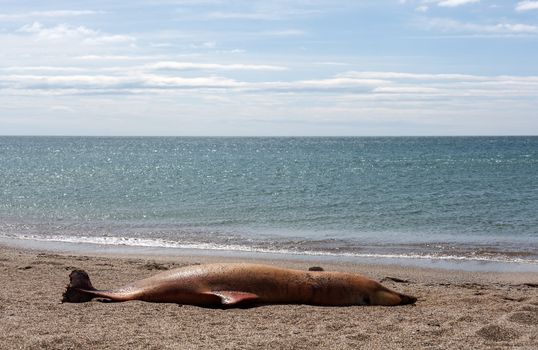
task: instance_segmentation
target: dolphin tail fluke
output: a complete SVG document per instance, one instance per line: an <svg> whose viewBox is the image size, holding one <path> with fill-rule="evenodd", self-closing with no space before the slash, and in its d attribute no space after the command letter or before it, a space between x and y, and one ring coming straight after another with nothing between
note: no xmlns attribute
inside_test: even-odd
<svg viewBox="0 0 538 350"><path fill-rule="evenodd" d="M81 270L73 270L69 276L70 278L70 282L65 291L63 295L62 302L66 302L77 303L86 302L92 300L95 296L92 292L96 290L92 285L88 275L85 271Z"/></svg>
<svg viewBox="0 0 538 350"><path fill-rule="evenodd" d="M107 301L116 302L120 302L134 300L139 297L139 292L131 290L130 288L113 290L98 290L93 287L87 273L82 270L73 270L69 276L70 278L70 282L63 295L62 302L79 303L90 301L95 298L103 298Z"/></svg>

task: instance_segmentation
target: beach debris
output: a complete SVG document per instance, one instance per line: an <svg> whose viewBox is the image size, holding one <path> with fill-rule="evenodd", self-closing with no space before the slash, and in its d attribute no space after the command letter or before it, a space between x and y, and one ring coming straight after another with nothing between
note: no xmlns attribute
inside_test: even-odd
<svg viewBox="0 0 538 350"><path fill-rule="evenodd" d="M394 277L387 276L382 279L381 278L381 282L391 281L397 283L410 283L410 281L408 280L395 277Z"/></svg>
<svg viewBox="0 0 538 350"><path fill-rule="evenodd" d="M503 300L519 302L522 302L528 299L529 298L523 297L515 298L505 295L501 295L497 294L496 296L497 296L503 299Z"/></svg>
<svg viewBox="0 0 538 350"><path fill-rule="evenodd" d="M167 265L155 262L156 261L151 261L146 263L141 267L141 268L149 270L169 270L169 268Z"/></svg>

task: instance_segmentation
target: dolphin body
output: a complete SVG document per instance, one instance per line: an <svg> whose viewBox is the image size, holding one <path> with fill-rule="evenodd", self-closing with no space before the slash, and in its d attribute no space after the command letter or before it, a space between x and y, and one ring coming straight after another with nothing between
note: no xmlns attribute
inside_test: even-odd
<svg viewBox="0 0 538 350"><path fill-rule="evenodd" d="M416 298L395 292L370 279L360 275L340 272L312 271L302 271L257 264L237 263L221 263L189 266L166 271L145 279L139 280L119 288L110 290L98 290L93 287L87 273L82 270L74 270L70 275L70 282L61 302L86 302L96 298L106 299L117 302L135 300L184 304L211 307L233 307L260 304L303 304L327 306L374 305L392 306L416 303Z"/></svg>

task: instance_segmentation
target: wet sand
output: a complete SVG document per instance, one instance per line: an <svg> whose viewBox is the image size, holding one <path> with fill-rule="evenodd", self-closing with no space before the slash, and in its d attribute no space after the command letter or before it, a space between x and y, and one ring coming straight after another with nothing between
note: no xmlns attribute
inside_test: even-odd
<svg viewBox="0 0 538 350"><path fill-rule="evenodd" d="M107 254L59 253L0 246L0 349L7 349L209 349L444 349L468 348L479 349L536 349L538 342L538 274L452 271L406 267L308 261L246 259L242 258L195 256L155 256ZM325 269L360 273L376 280L395 290L417 296L417 305L393 307L321 307L302 305L268 305L245 309L210 309L191 306L139 302L113 303L92 302L80 304L61 304L60 300L72 268L82 268L89 272L95 287L104 289L116 287L136 279L147 277L162 270L190 264L233 261L250 261L306 270L309 266L322 265Z"/></svg>

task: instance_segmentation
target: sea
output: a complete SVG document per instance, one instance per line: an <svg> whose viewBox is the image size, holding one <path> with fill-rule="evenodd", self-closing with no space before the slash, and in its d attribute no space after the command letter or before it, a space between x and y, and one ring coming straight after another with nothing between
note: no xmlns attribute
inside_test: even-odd
<svg viewBox="0 0 538 350"><path fill-rule="evenodd" d="M41 242L54 246L64 244L198 250L218 254L222 252L242 252L294 256L370 259L431 262L456 261L515 264L538 269L538 137L284 137L280 138L190 137L10 137L0 137L0 240Z"/></svg>

